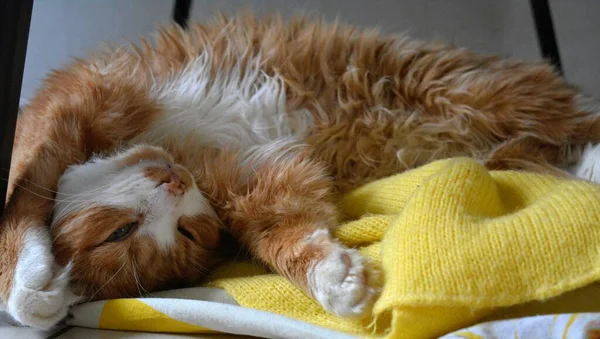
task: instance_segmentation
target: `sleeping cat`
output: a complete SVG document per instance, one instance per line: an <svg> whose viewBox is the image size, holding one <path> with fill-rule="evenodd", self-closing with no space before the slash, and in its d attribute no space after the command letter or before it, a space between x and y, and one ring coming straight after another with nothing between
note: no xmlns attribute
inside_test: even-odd
<svg viewBox="0 0 600 339"><path fill-rule="evenodd" d="M600 120L595 110L580 105L582 96L548 65L484 56L445 45L419 42L300 17L285 24L279 17L265 18L244 15L191 26L187 32L172 26L159 31L155 42L117 48L70 64L51 74L19 118L6 212L0 230L0 298L8 311L20 324L47 329L63 318L78 295L86 300L129 296L201 282L229 249L224 240L230 237L244 250L298 286L328 310L342 316L356 316L367 312L377 293L369 264L355 251L338 244L329 233L341 221L335 206L337 196L364 183L447 157L464 156L478 159L489 168L540 171L600 181L600 150L593 143L600 139Z"/></svg>

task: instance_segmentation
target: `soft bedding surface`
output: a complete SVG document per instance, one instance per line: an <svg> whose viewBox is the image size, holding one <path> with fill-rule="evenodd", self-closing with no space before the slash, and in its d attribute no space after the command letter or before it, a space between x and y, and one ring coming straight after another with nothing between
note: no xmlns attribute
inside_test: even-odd
<svg viewBox="0 0 600 339"><path fill-rule="evenodd" d="M267 312L235 306L235 302L223 297L228 295L222 290L199 287L195 288L160 293L152 298L128 299L96 302L87 304L76 311L75 316L70 322L86 328L120 328L130 332L111 332L112 334L119 333L119 337L127 337L126 333L136 336L150 332L159 333L177 333L187 335L208 335L222 333L242 334L270 338L326 338L330 339L355 338L346 334ZM444 335L441 339L460 339L545 338L549 339L570 338L600 338L600 313L568 313L525 317L484 322ZM72 329L64 335L80 333ZM98 337L107 337L108 333L95 330L104 335ZM92 335L96 332L86 332ZM430 320L435 323L435 319Z"/></svg>
<svg viewBox="0 0 600 339"><path fill-rule="evenodd" d="M224 299L217 303L207 295L186 296L187 290L177 297L167 291L158 298L126 299L96 302L79 306L70 321L72 325L109 329L180 333L224 332L288 338L348 337L427 338L442 336L479 323L505 317L508 310L535 304L536 300L553 300L571 291L584 291L584 296L578 300L600 300L599 288L587 288L600 278L600 186L582 181L570 180L537 174L506 171L489 171L473 160L460 158L441 161L366 185L347 195L339 205L347 220L335 234L343 243L357 248L382 271L381 294L371 314L363 319L342 319L326 313L313 301L280 276L266 272L250 263L231 263L223 266L205 287L219 288L226 292ZM529 327L530 319L517 322L496 322L520 338L518 329ZM567 324L570 315L536 319L548 331L550 324ZM481 325L464 338L495 338L494 333ZM568 328L587 321L597 320L597 313L574 318ZM540 303L519 316L540 314L549 303ZM459 331L447 338L462 337ZM553 313L566 313L558 307Z"/></svg>

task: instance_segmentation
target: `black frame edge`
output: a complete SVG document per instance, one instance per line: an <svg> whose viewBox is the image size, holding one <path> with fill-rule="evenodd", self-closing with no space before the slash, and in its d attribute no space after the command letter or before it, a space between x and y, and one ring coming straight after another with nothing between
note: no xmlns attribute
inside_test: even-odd
<svg viewBox="0 0 600 339"><path fill-rule="evenodd" d="M0 167L2 179L0 183L0 201L6 201L6 197L8 185L8 176L10 168L17 118L19 111L21 91L25 62L33 5L33 0L5 0L0 3L0 134L1 141L0 148ZM0 213L4 211L4 202Z"/></svg>

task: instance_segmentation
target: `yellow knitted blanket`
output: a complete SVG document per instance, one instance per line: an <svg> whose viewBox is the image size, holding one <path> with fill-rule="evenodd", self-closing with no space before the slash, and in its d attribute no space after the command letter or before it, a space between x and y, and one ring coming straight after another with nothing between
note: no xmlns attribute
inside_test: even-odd
<svg viewBox="0 0 600 339"><path fill-rule="evenodd" d="M408 338L413 339L435 337L491 317L505 307L551 298L600 280L600 186L581 181L561 179L545 175L506 171L488 171L473 160L458 158L438 162L364 186L346 196L340 206L348 221L335 232L344 244L358 248L383 271L382 292L371 314L363 319L340 319L325 312L313 301L280 276L267 273L249 264L226 264L209 285L224 288L243 306L269 311L362 337ZM591 299L600 297L596 288Z"/></svg>

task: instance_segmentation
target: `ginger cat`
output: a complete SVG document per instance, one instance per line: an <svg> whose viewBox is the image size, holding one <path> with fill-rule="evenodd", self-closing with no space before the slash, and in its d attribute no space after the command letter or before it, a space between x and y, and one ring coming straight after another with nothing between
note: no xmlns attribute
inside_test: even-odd
<svg viewBox="0 0 600 339"><path fill-rule="evenodd" d="M84 60L78 60L50 74L19 119L5 215L0 227L0 298L6 310L22 325L48 329L62 319L78 295L86 300L123 297L200 282L229 249L224 239L231 237L255 258L290 280L328 310L343 317L367 313L377 294L369 264L355 251L338 244L329 233L340 221L335 205L337 196L359 185L446 157L467 156L481 160L488 168L542 171L600 181L600 148L593 144L600 139L599 111L583 105L582 94L563 80L550 65L485 56L441 44L426 43L304 18L285 23L277 16L262 18L242 14L192 26L186 32L174 26L159 30L155 42L117 48Z"/></svg>

